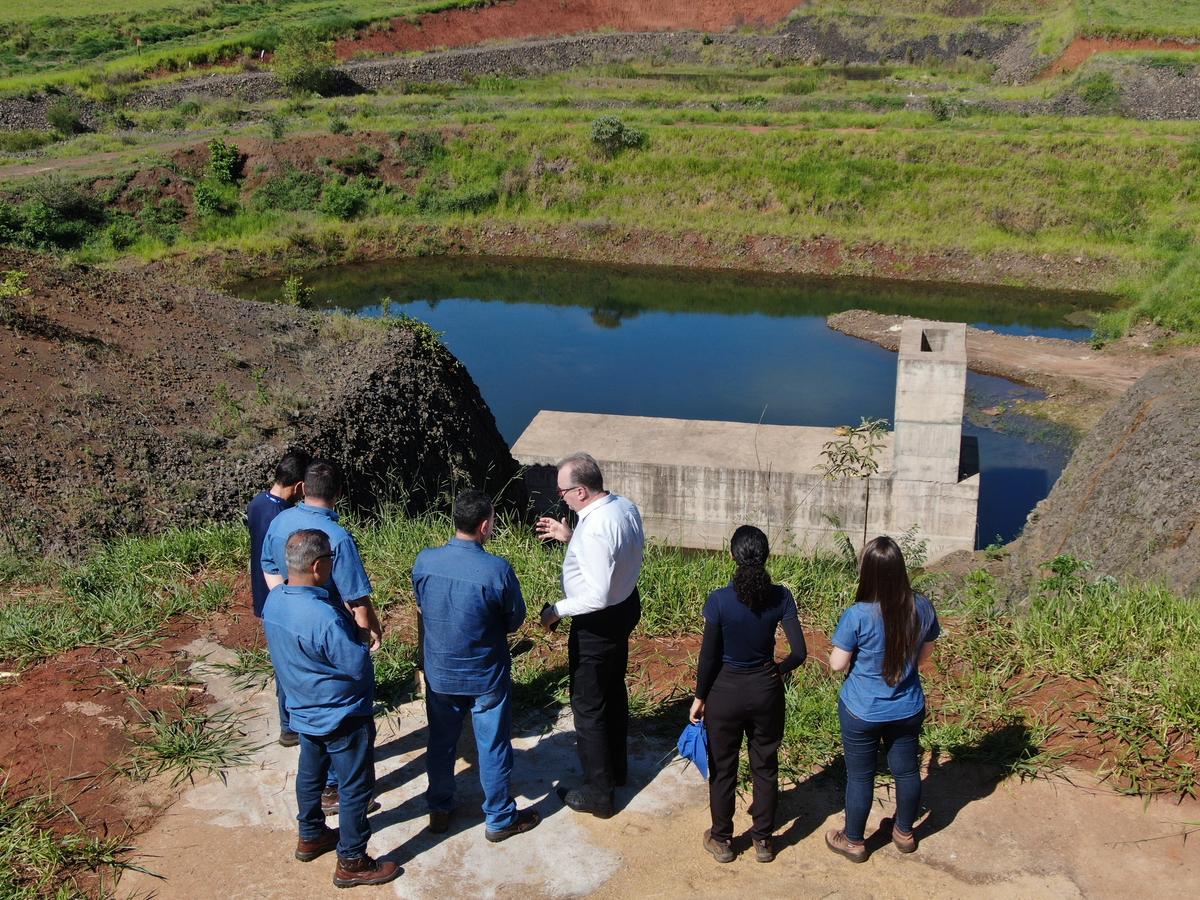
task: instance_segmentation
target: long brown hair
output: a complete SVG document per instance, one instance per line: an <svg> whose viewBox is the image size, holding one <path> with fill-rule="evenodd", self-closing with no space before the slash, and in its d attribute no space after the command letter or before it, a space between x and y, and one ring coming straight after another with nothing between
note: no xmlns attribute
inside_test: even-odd
<svg viewBox="0 0 1200 900"><path fill-rule="evenodd" d="M894 540L886 536L880 536L871 541L864 547L861 557L856 602L878 603L883 618L885 645L883 676L888 685L894 686L903 679L917 652L917 645L921 637L914 596L909 580L902 552Z"/></svg>

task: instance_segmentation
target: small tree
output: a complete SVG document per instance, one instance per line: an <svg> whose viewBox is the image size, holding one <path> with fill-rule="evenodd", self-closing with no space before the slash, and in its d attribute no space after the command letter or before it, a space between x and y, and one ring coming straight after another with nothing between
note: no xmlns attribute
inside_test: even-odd
<svg viewBox="0 0 1200 900"><path fill-rule="evenodd" d="M328 89L333 81L334 52L330 43L321 39L316 30L305 27L295 27L284 32L274 52L273 68L276 76L285 89L294 94L306 92L321 93Z"/></svg>
<svg viewBox="0 0 1200 900"><path fill-rule="evenodd" d="M242 157L238 147L228 144L219 138L215 138L209 143L210 159L208 165L208 176L220 184L233 184L241 174Z"/></svg>
<svg viewBox="0 0 1200 900"><path fill-rule="evenodd" d="M634 127L626 125L618 116L607 115L596 119L592 124L591 141L611 158L626 148L641 148L646 142L646 133Z"/></svg>
<svg viewBox="0 0 1200 900"><path fill-rule="evenodd" d="M863 547L866 543L870 496L870 476L878 471L879 463L875 456L882 447L888 423L887 419L874 419L862 418L858 426L839 425L835 431L836 438L824 444L821 455L825 461L817 467L828 480L852 477L863 478L865 486L863 536Z"/></svg>

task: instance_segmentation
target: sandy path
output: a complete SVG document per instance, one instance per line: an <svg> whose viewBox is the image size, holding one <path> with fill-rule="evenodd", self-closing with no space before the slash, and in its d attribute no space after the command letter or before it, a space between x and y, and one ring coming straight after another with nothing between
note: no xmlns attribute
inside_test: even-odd
<svg viewBox="0 0 1200 900"><path fill-rule="evenodd" d="M829 853L822 844L823 831L839 819L840 793L830 778L819 778L786 792L780 814L782 850L775 864L759 865L745 852L733 864L718 867L698 846L707 819L706 788L694 771L658 764L669 742L643 743L633 765L633 785L617 798L625 808L611 821L580 817L562 808L552 792L554 780L575 770L569 718L544 733L523 731L518 739L514 788L547 817L534 833L493 846L483 840L478 783L466 763L459 778L460 812L447 836L424 833L423 715L415 703L381 721L378 770L383 810L373 817L372 853L400 860L405 874L376 895L404 897L761 897L1191 897L1200 875L1200 841L1181 838L1188 822L1200 822L1200 803L1143 802L1060 780L994 784L949 762L928 775L927 800L932 809L918 853L902 858L889 845L878 849L865 865L855 866ZM159 898L342 896L332 887L330 858L303 865L290 858L295 839L293 779L296 752L271 744L259 753L254 766L230 771L226 784L215 778L198 782L139 842L139 861L166 880L130 872L121 882L122 893L152 892ZM210 677L210 691L251 715L251 738L269 741L273 724L273 694L238 695L224 679ZM891 810L887 795L881 790L871 824ZM213 644L191 648L217 659L228 653Z"/></svg>

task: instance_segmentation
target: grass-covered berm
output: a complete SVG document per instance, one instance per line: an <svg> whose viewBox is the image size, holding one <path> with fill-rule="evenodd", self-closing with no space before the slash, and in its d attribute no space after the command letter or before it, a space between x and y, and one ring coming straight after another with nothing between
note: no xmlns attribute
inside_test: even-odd
<svg viewBox="0 0 1200 900"><path fill-rule="evenodd" d="M7 193L0 205L0 242L65 253L85 261L165 262L195 278L197 258L210 281L359 259L412 254L479 252L1020 285L1118 293L1124 302L1097 326L1101 338L1118 336L1143 319L1193 342L1200 331L1196 222L1200 220L1200 123L1134 121L1111 115L1066 119L1057 115L1012 114L999 98L1086 90L1075 74L1035 87L999 88L986 84L986 67L847 69L841 66L694 66L655 61L522 80L491 76L460 84L405 84L353 98L244 101L187 99L169 109L130 110L131 131L82 135L40 151L50 158L5 169ZM164 147L160 134L182 130Z"/></svg>
<svg viewBox="0 0 1200 900"><path fill-rule="evenodd" d="M178 666L147 669L139 654L168 634L193 633L215 618L243 619L242 633L257 636L257 627L245 608L246 537L242 525L220 525L110 543L76 566L9 556L0 561L0 655L9 673L0 689L0 749L8 783L0 825L0 885L9 897L51 890L119 858L128 834L99 832L95 818L64 828L77 781L64 781L67 749L36 758L22 742L52 748L67 702L20 691L46 680L64 660L98 655L106 661L92 676L131 702L112 716L107 790L133 796L146 778L162 788L195 772L218 771L246 759L251 749L238 736L236 720L184 703L145 709L148 685L188 693ZM1092 578L1082 562L1064 556L1051 562L1052 576L1033 587L1020 613L1001 612L1002 584L983 568L957 579L915 572L916 584L934 598L944 630L925 680L931 708L923 742L930 759L970 760L996 775L1035 776L1066 765L1098 771L1119 792L1195 794L1196 737L1200 722L1200 608L1156 585ZM644 616L635 635L630 680L634 715L672 740L692 689L703 598L731 576L726 554L690 552L652 544L641 576ZM782 755L784 780L796 782L825 767L838 771L840 748L835 699L839 680L824 664L830 630L854 595L854 570L841 555L773 557L769 571L796 594L812 657L787 686L787 728ZM390 506L373 519L352 519L390 633L376 663L380 699L389 707L411 692L415 633L410 567L420 549L445 541L452 528L445 514L410 515ZM543 636L530 618L513 667L522 711L555 709L565 704L566 635ZM562 548L542 546L527 526L507 523L488 547L513 562L531 611L558 596ZM270 676L260 637L244 641L230 671L250 683ZM96 702L104 702L95 684L79 681Z"/></svg>

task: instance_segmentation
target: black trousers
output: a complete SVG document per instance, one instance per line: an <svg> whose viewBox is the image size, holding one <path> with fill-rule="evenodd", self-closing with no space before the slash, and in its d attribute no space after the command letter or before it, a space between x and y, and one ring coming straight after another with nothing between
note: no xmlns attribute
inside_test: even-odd
<svg viewBox="0 0 1200 900"><path fill-rule="evenodd" d="M754 797L749 811L753 821L751 833L755 840L767 839L773 834L778 796L778 751L784 732L785 704L783 684L777 666L772 662L755 669L745 670L723 666L707 698L704 719L709 743L710 807L713 839L723 841L733 838L733 820L741 744L744 735L747 740Z"/></svg>
<svg viewBox="0 0 1200 900"><path fill-rule="evenodd" d="M615 785L625 783L627 777L628 695L625 680L628 661L629 638L641 615L640 597L636 588L625 601L600 611L573 617L568 642L571 705L585 792L602 801L608 800Z"/></svg>

